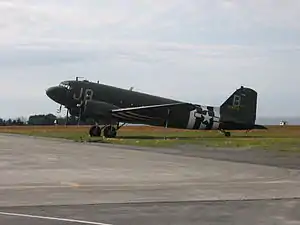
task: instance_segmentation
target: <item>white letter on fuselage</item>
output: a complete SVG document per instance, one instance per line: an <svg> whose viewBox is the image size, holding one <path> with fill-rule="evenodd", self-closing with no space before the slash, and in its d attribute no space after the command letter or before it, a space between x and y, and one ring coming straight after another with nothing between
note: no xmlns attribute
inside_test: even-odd
<svg viewBox="0 0 300 225"><path fill-rule="evenodd" d="M76 97L76 93L73 94L73 99L76 100L80 100L82 96L83 92L83 88L81 88L80 91L80 93L78 97Z"/></svg>
<svg viewBox="0 0 300 225"><path fill-rule="evenodd" d="M85 92L85 100L92 100L93 96L93 90L91 89L86 89Z"/></svg>

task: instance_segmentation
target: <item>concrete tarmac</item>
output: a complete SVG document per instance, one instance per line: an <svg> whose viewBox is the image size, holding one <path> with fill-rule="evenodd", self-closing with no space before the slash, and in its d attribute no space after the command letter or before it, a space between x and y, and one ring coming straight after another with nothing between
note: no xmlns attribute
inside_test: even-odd
<svg viewBox="0 0 300 225"><path fill-rule="evenodd" d="M158 149L125 147L113 146L105 144L95 144L75 143L70 141L12 135L0 135L0 224L134 224L300 224L300 200L300 175L298 169L281 166L271 166L205 158L181 154L176 150L178 154L167 154L165 149Z"/></svg>

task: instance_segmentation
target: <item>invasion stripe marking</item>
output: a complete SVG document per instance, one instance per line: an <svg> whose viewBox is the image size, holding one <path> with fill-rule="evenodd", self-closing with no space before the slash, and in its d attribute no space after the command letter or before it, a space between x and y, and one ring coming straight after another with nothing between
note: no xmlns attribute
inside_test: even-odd
<svg viewBox="0 0 300 225"><path fill-rule="evenodd" d="M194 115L194 114L196 111L197 110L193 110L191 111L190 112L189 119L187 127L187 129L192 129L193 128L196 121L196 119Z"/></svg>
<svg viewBox="0 0 300 225"><path fill-rule="evenodd" d="M212 129L218 129L219 127L220 121L219 123L220 119L220 109L219 107L215 107L214 110L214 115L215 117L213 118L214 120L213 124Z"/></svg>

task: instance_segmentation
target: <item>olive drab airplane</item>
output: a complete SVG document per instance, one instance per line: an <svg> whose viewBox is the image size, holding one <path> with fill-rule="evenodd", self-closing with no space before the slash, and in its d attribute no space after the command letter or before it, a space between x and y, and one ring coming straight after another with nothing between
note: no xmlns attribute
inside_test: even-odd
<svg viewBox="0 0 300 225"><path fill-rule="evenodd" d="M251 88L241 87L234 92L221 106L211 106L189 103L161 97L135 91L131 87L129 90L89 81L74 79L76 80L63 81L58 86L50 87L46 91L47 96L54 101L67 109L67 113L77 117L79 122L85 118L93 118L97 123L89 129L90 136L101 136L102 130L105 137L114 138L117 134L117 130L127 123L134 124L142 124L172 128L202 130L219 130L226 136L230 136L229 130L243 130L248 131L254 129L267 129L264 126L255 124L257 103L257 92ZM100 126L100 120L104 126Z"/></svg>

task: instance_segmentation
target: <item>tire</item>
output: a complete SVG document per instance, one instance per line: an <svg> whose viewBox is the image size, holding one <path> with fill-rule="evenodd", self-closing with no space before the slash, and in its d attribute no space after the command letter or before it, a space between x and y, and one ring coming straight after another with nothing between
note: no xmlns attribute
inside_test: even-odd
<svg viewBox="0 0 300 225"><path fill-rule="evenodd" d="M100 137L101 135L101 128L99 126L95 125L91 127L89 131L90 138L91 137Z"/></svg>
<svg viewBox="0 0 300 225"><path fill-rule="evenodd" d="M105 128L104 131L104 136L107 138L115 138L117 134L117 132L116 128L112 126L109 126Z"/></svg>

